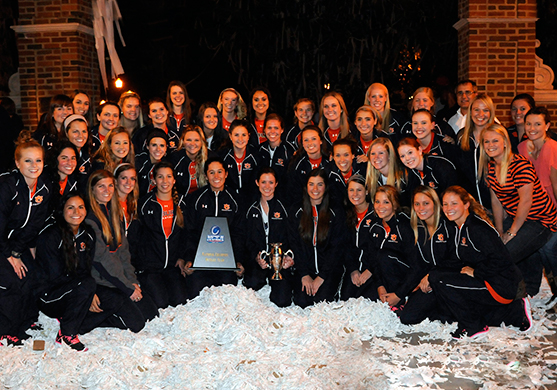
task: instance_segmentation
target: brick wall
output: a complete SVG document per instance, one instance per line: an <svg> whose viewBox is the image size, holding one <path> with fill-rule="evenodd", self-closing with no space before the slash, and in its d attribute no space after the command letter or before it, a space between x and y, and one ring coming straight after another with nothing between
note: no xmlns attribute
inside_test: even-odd
<svg viewBox="0 0 557 390"><path fill-rule="evenodd" d="M91 1L81 0L37 0L35 1L19 1L19 13L18 25L14 27L16 31L19 56L22 108L20 112L28 129L35 129L40 115L40 100L61 93L69 95L77 88L88 92L94 103L99 101L100 92L98 64L92 27L92 17Z"/></svg>
<svg viewBox="0 0 557 390"><path fill-rule="evenodd" d="M496 107L496 114L503 124L508 125L512 123L510 116L510 102L517 93L529 93L534 95L535 64L535 43L536 35L535 22L537 10L536 0L459 0L459 16L461 20L454 26L458 29L459 49L459 79L467 78L477 81L479 91L485 91L492 97Z"/></svg>

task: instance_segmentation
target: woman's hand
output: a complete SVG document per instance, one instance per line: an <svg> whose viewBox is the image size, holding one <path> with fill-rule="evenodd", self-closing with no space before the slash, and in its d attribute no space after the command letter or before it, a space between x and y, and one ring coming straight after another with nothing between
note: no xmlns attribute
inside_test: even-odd
<svg viewBox="0 0 557 390"><path fill-rule="evenodd" d="M183 276L185 277L186 275L185 261L182 259L178 259L175 265L175 267L177 267L179 268L182 275Z"/></svg>
<svg viewBox="0 0 557 390"><path fill-rule="evenodd" d="M100 307L100 300L96 294L95 294L91 303L89 310L90 312L99 313L103 311Z"/></svg>
<svg viewBox="0 0 557 390"><path fill-rule="evenodd" d="M365 269L360 275L360 286L364 284L371 278L372 274L369 270Z"/></svg>
<svg viewBox="0 0 557 390"><path fill-rule="evenodd" d="M22 278L26 276L26 272L28 272L28 270L26 266L22 261L20 258L15 258L17 257L10 256L7 260L9 261L13 268L15 273L18 275L19 279L24 279Z"/></svg>
<svg viewBox="0 0 557 390"><path fill-rule="evenodd" d="M305 291L306 294L310 296L312 296L314 295L313 290L313 279L308 275L305 276L301 278L303 279L301 280L302 284L302 291Z"/></svg>
<svg viewBox="0 0 557 390"><path fill-rule="evenodd" d="M460 273L463 274L465 274L471 277L474 277L474 269L468 266L466 266L462 268Z"/></svg>
<svg viewBox="0 0 557 390"><path fill-rule="evenodd" d="M130 297L131 300L135 302L139 302L142 298L142 296L141 289L139 285L134 283L135 290L134 291Z"/></svg>
<svg viewBox="0 0 557 390"><path fill-rule="evenodd" d="M382 296L382 302L387 302L390 306L394 306L398 304L400 302L400 298L394 293L387 293Z"/></svg>
<svg viewBox="0 0 557 390"><path fill-rule="evenodd" d="M418 286L420 290L424 293L429 293L433 290L432 289L430 286L428 278L429 274L425 275L420 282L419 286Z"/></svg>
<svg viewBox="0 0 557 390"><path fill-rule="evenodd" d="M362 286L361 285L360 278L361 275L359 271L357 270L356 270L351 273L351 280L354 285L358 287Z"/></svg>
<svg viewBox="0 0 557 390"><path fill-rule="evenodd" d="M236 264L237 269L238 267L239 269L240 270L236 271L236 275L239 277L242 277L245 271L245 270L242 264L238 262Z"/></svg>
<svg viewBox="0 0 557 390"><path fill-rule="evenodd" d="M315 295L318 291L320 287L324 282L324 279L318 276L313 280L313 295Z"/></svg>
<svg viewBox="0 0 557 390"><path fill-rule="evenodd" d="M357 163L364 163L369 161L367 155L363 154L364 155L360 155L356 157L357 161Z"/></svg>
<svg viewBox="0 0 557 390"><path fill-rule="evenodd" d="M195 270L191 269L192 265L193 265L191 261L189 261L185 263L184 268L184 273L187 275L191 275L194 271Z"/></svg>
<svg viewBox="0 0 557 390"><path fill-rule="evenodd" d="M516 234L509 234L510 231L508 231L506 232L501 234L501 239L504 244L506 244L516 236Z"/></svg>
<svg viewBox="0 0 557 390"><path fill-rule="evenodd" d="M382 303L387 301L383 298L387 293L386 288L383 286L379 286L377 290L378 291L378 295Z"/></svg>
<svg viewBox="0 0 557 390"><path fill-rule="evenodd" d="M283 258L283 269L287 269L291 267L295 264L293 259L291 256L287 255L286 254Z"/></svg>
<svg viewBox="0 0 557 390"><path fill-rule="evenodd" d="M262 269L266 269L271 267L270 266L262 257L261 259L261 252L259 252L256 257L256 261Z"/></svg>

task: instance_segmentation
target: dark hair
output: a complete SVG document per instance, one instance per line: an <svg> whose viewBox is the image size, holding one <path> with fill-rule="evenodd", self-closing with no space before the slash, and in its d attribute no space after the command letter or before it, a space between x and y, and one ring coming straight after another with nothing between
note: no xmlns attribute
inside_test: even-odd
<svg viewBox="0 0 557 390"><path fill-rule="evenodd" d="M528 117L530 115L539 115L543 116L545 123L551 123L551 119L552 119L550 114L546 107L542 106L538 106L536 107L532 107L526 114L524 118Z"/></svg>
<svg viewBox="0 0 557 390"><path fill-rule="evenodd" d="M121 109L119 105L116 102L112 101L106 101L106 102L98 106L96 110L96 114L99 115L100 115L105 107L110 106L114 106L116 109L117 107L119 118L121 115Z"/></svg>
<svg viewBox="0 0 557 390"><path fill-rule="evenodd" d="M339 138L333 143L332 147L333 151L333 156L334 154L334 148L337 146L346 146L350 147L350 149L353 155L356 155L357 151L357 143L351 139L349 138Z"/></svg>
<svg viewBox="0 0 557 390"><path fill-rule="evenodd" d="M522 93L515 96L512 100L510 106L512 109L512 105L515 101L520 100L524 100L527 102L531 109L537 106L536 105L535 99L529 94L527 93Z"/></svg>
<svg viewBox="0 0 557 390"><path fill-rule="evenodd" d="M299 137L300 137L300 141L298 149L295 153L293 157L290 162L290 165L294 166L298 162L305 156L307 156L307 152L305 150L303 146L303 133L307 131L313 131L317 132L321 141L321 154L323 158L328 159L329 157L327 143L324 137L323 133L319 127L315 125L308 125L301 131Z"/></svg>
<svg viewBox="0 0 557 390"><path fill-rule="evenodd" d="M48 173L48 175L53 185L53 190L54 194L53 198L56 198L55 202L58 202L59 199L60 187L59 183L60 179L58 172L58 158L63 150L67 148L73 150L76 156L76 165L79 158L79 153L75 145L66 139L63 139L56 143L55 143L51 149L47 151L46 156L46 162L45 167Z"/></svg>
<svg viewBox="0 0 557 390"><path fill-rule="evenodd" d="M214 157L210 157L205 161L204 170L205 175L207 175L208 168L211 163L216 162L220 164L226 171L226 166L224 162L221 157L216 156L212 156Z"/></svg>
<svg viewBox="0 0 557 390"><path fill-rule="evenodd" d="M419 113L423 113L427 115L430 119L431 122L434 122L435 120L433 115L431 111L430 111L426 109L422 108L417 110L412 113L412 119L415 114Z"/></svg>
<svg viewBox="0 0 557 390"><path fill-rule="evenodd" d="M213 131L213 138L211 144L211 150L217 150L226 140L228 138L227 133L222 126L222 114L215 103L211 102L204 102L200 107L197 116L197 125L204 130L204 124L203 126L205 111L210 108L214 109L217 115L217 120L218 120L216 128ZM205 138L207 138L207 134L205 134Z"/></svg>
<svg viewBox="0 0 557 390"><path fill-rule="evenodd" d="M312 205L307 190L307 184L312 177L318 177L322 178L325 184L325 191L318 215L317 234L317 244L322 244L326 239L329 233L330 223L329 195L328 180L325 170L321 168L316 168L310 172L304 188L302 208L302 214L298 230L303 241L309 244L312 244L314 232L314 223Z"/></svg>
<svg viewBox="0 0 557 390"><path fill-rule="evenodd" d="M349 228L355 228L357 221L357 214L354 206L350 202L346 196L344 198L344 203L346 214L346 220ZM366 186L366 178L360 174L356 174L351 176L347 182L346 188L346 192L348 192L348 188L350 184L354 182L363 186L366 193L365 198L366 202L370 202L369 196L369 192Z"/></svg>
<svg viewBox="0 0 557 390"><path fill-rule="evenodd" d="M251 91L250 97L249 112L250 118L252 122L256 120L256 115L255 111L253 107L253 98L256 92L260 91L266 94L267 95L268 103L268 107L266 113L266 115L271 112L271 103L272 99L270 91L265 87L259 86L255 88Z"/></svg>
<svg viewBox="0 0 557 390"><path fill-rule="evenodd" d="M73 109L72 100L67 95L59 94L52 97L49 104L49 109L44 118L44 122L38 127L40 128L42 127L46 133L53 135L60 138L62 131L58 132L54 122L53 113L56 108L65 106L72 107L72 111Z"/></svg>
<svg viewBox="0 0 557 390"><path fill-rule="evenodd" d="M176 212L175 221L178 226L182 228L184 227L184 219L183 214L179 205L180 199L178 192L175 184L172 189L172 197L174 205ZM173 164L168 161L161 161L154 165L153 170L153 176L155 179L160 169L167 168L171 170L174 178L175 176L174 168Z"/></svg>
<svg viewBox="0 0 557 390"><path fill-rule="evenodd" d="M77 274L78 255L77 254L74 238L74 233L64 217L64 208L69 199L75 197L79 197L86 206L85 198L76 191L71 191L62 197L59 202L54 214L56 225L60 229L62 238L61 248L63 253L66 272L74 276ZM85 248L85 254L87 266L89 269L93 261L92 260L91 250L93 249L92 245ZM82 223L79 228L89 229L86 224Z"/></svg>
<svg viewBox="0 0 557 390"><path fill-rule="evenodd" d="M378 188L374 196L374 204L378 193L384 193L387 197L388 199L391 203L395 214L401 211L401 207L399 199L399 194L397 190L394 186L388 185L383 185Z"/></svg>
<svg viewBox="0 0 557 390"><path fill-rule="evenodd" d="M251 125L250 124L247 120L243 119L236 119L234 120L233 120L228 131L229 134L231 134L235 128L240 127L244 127L247 131L249 136L249 134Z"/></svg>
<svg viewBox="0 0 557 390"><path fill-rule="evenodd" d="M275 177L275 181L278 182L278 179L276 171L273 168L269 167L262 167L258 172L256 177L256 181L259 181L262 175L266 174L270 174L274 176Z"/></svg>
<svg viewBox="0 0 557 390"><path fill-rule="evenodd" d="M474 92L477 92L477 85L475 81L467 79L463 79L465 80L461 80L456 84L454 92L457 93L457 88L460 86L468 84L471 84Z"/></svg>
<svg viewBox="0 0 557 390"><path fill-rule="evenodd" d="M88 123L93 123L92 118L92 102L91 98L87 92L83 90L75 89L73 93L70 96L70 97L72 101L72 108L73 106L73 102L78 94L82 94L86 95L89 100L89 108L85 116L84 116ZM75 112L75 108L74 110L74 114L78 114Z"/></svg>
<svg viewBox="0 0 557 390"><path fill-rule="evenodd" d="M271 113L267 115L266 116L264 123L264 129L267 125L268 121L272 120L276 120L279 121L280 125L281 128L284 129L284 123L283 119L279 114L275 113Z"/></svg>
<svg viewBox="0 0 557 390"><path fill-rule="evenodd" d="M186 124L191 124L191 101L188 94L186 87L184 83L178 80L174 80L169 83L167 90L166 101L166 105L170 115L174 114L173 108L173 104L171 98L171 89L173 86L177 86L183 90L184 94L184 102L182 106L182 111L184 115L184 119Z"/></svg>

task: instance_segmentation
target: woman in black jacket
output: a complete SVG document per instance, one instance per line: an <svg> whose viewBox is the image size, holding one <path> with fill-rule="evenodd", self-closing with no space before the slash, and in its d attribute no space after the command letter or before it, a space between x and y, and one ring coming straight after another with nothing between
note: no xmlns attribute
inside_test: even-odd
<svg viewBox="0 0 557 390"><path fill-rule="evenodd" d="M184 220L183 213L181 209L184 205L175 188L174 172L171 163L162 161L156 164L153 169L153 173L156 189L140 200L138 210L139 217L142 226L141 231L140 249L137 256L132 260L142 287L153 299L158 308L164 308L185 303L187 296L184 278L179 267L184 264L185 242Z"/></svg>

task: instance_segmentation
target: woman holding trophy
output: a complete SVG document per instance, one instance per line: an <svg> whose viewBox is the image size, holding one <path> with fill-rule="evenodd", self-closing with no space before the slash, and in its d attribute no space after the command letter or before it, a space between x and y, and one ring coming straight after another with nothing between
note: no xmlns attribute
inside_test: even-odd
<svg viewBox="0 0 557 390"><path fill-rule="evenodd" d="M245 264L246 271L243 283L246 287L260 290L266 283L268 277L271 288L270 300L280 307L290 306L292 299L293 281L292 266L294 262L292 256L287 254L289 247L287 234L288 214L284 205L275 195L275 190L278 184L275 171L269 167L264 167L259 172L255 181L259 189L260 199L254 202L248 209L246 213L246 229L247 237L246 244L247 260ZM272 261L275 256L279 256L277 264Z"/></svg>

